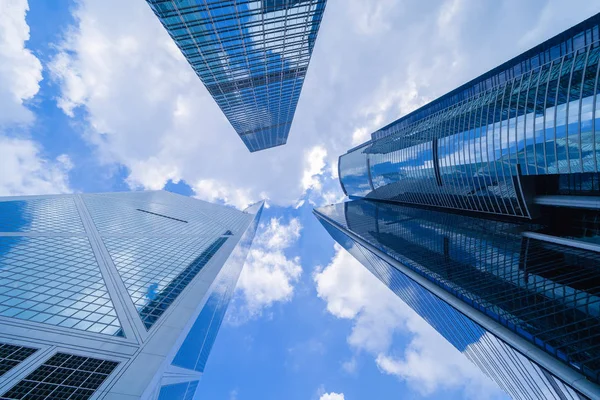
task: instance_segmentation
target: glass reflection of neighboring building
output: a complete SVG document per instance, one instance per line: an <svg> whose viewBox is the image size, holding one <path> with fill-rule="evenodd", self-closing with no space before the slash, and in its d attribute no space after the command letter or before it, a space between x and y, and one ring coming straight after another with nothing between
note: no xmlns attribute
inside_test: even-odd
<svg viewBox="0 0 600 400"><path fill-rule="evenodd" d="M373 133L370 140L339 157L340 184L351 201L315 209L315 214L332 236L511 396L517 399L563 399L600 398L600 143L600 78L600 13Z"/></svg>
<svg viewBox="0 0 600 400"><path fill-rule="evenodd" d="M147 399L189 399L193 397L256 230L262 211L262 202L241 211L162 191L145 192L9 197L0 197L0 399L88 399L138 398Z"/></svg>
<svg viewBox="0 0 600 400"><path fill-rule="evenodd" d="M285 144L287 139L326 4L326 0L205 0L146 0L204 84L248 149L253 152Z"/></svg>

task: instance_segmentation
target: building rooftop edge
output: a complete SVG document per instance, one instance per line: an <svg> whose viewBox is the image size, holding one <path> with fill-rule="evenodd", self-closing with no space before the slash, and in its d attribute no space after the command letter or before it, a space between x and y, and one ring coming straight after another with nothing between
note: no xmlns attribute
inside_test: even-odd
<svg viewBox="0 0 600 400"><path fill-rule="evenodd" d="M598 13L559 33L539 44L525 51L505 62L470 80L454 89L401 117L387 124L371 133L371 139L364 143L354 147L346 152L348 153L357 149L374 141L373 136L374 133L387 129L409 118L424 109L429 108L462 91L504 71L513 66L532 57L533 55L549 49L570 37L575 36L576 33L584 31L595 24L600 24L600 13Z"/></svg>

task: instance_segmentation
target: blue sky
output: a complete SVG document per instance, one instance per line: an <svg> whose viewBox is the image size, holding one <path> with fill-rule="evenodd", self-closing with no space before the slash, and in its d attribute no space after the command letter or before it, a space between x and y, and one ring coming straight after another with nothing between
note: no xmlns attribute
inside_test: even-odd
<svg viewBox="0 0 600 400"><path fill-rule="evenodd" d="M522 1L434 0L330 0L327 8L287 145L250 155L144 1L92 0L68 1L0 0L0 195L163 189L241 208L264 197L269 201L261 225L199 388L207 399L307 399L311 400L392 399L505 399L501 391L358 263L334 243L311 214L312 207L342 200L337 178L337 155L369 138L371 132L598 11L600 1Z"/></svg>

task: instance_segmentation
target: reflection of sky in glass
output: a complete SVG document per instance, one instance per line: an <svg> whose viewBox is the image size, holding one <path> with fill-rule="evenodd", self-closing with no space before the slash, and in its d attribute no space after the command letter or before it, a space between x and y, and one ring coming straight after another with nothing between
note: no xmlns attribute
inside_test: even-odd
<svg viewBox="0 0 600 400"><path fill-rule="evenodd" d="M399 124L392 133L358 150L342 156L340 162L340 178L351 196L379 198L421 204L522 216L529 216L521 193L519 176L557 174L598 171L596 128L600 128L600 118L595 118L600 102L595 94L600 50L596 44L570 54L441 110L409 125ZM364 165L359 167L361 154ZM374 192L369 189L372 181Z"/></svg>
<svg viewBox="0 0 600 400"><path fill-rule="evenodd" d="M347 250L392 291L423 318L446 339L499 385L502 389L515 398L531 396L538 398L559 398L577 399L575 392L543 370L534 363L494 336L412 280L395 268L375 255L325 220L320 220L334 239ZM550 380L557 383L556 387L552 386ZM565 397L560 398L558 392Z"/></svg>
<svg viewBox="0 0 600 400"><path fill-rule="evenodd" d="M222 238L201 237L144 237L126 238L120 237L104 238L104 242L119 273L146 327L150 328L159 317L225 242L227 238Z"/></svg>
<svg viewBox="0 0 600 400"><path fill-rule="evenodd" d="M342 177L340 179L344 188L348 195L359 196L366 196L371 191L371 187L369 183L369 179L367 165L367 156L363 153L363 149L359 149L342 156L339 161L340 165L340 170L343 174L343 180Z"/></svg>
<svg viewBox="0 0 600 400"><path fill-rule="evenodd" d="M262 203L252 206L251 212L256 214L254 219L243 235L214 282L208 299L171 364L181 367L203 372L211 349L232 296L247 255L252 243L262 212Z"/></svg>
<svg viewBox="0 0 600 400"><path fill-rule="evenodd" d="M0 236L0 315L35 322L111 335L123 335L117 317L87 237L73 199L66 197L50 197L11 201L0 201L0 232L11 232L11 236ZM20 236L32 233L40 236Z"/></svg>
<svg viewBox="0 0 600 400"><path fill-rule="evenodd" d="M86 237L0 237L0 315L31 321L111 335L121 334L120 325L91 248Z"/></svg>
<svg viewBox="0 0 600 400"><path fill-rule="evenodd" d="M587 289L579 282L597 282L600 278L600 260L598 254L521 238L519 231L541 229L539 225L506 223L360 200L356 200L339 206L329 206L316 210L322 215L348 229L442 288L558 358L569 362L591 379L598 379L600 364L597 359L600 355L594 338L600 334L600 300L594 288ZM436 322L426 318L427 309L419 311L422 302L413 305L401 295L406 302L434 326ZM348 244L337 237L341 234L335 227L327 227L334 239L348 249ZM361 254L351 253L363 263L381 264L381 260L365 260L365 250ZM383 272L375 273L387 286L391 282L388 271L383 279ZM461 350L455 339L447 338Z"/></svg>
<svg viewBox="0 0 600 400"><path fill-rule="evenodd" d="M199 381L193 381L181 383L162 386L160 392L158 396L158 400L192 400L195 392L198 385Z"/></svg>
<svg viewBox="0 0 600 400"><path fill-rule="evenodd" d="M202 3L183 1L177 3L169 2L149 1L150 5L229 120L250 151L254 151L285 144L289 131L325 6L326 0L243 0L235 2L213 1Z"/></svg>
<svg viewBox="0 0 600 400"><path fill-rule="evenodd" d="M247 223L249 216L235 209L216 205L162 191L151 192L92 194L82 196L87 208L107 250L145 326L149 329L233 234L239 232Z"/></svg>
<svg viewBox="0 0 600 400"><path fill-rule="evenodd" d="M69 198L61 198L56 198L34 199L11 201L0 201L0 232L35 232L39 233L48 232L63 232L82 233L84 230L73 200Z"/></svg>

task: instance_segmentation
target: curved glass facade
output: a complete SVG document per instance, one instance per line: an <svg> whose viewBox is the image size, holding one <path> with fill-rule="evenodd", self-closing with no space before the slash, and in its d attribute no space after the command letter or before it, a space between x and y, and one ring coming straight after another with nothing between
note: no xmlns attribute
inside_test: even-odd
<svg viewBox="0 0 600 400"><path fill-rule="evenodd" d="M544 232L547 226L535 223L511 223L364 200L356 200L315 210L316 215L335 240L344 247L456 347L467 356L514 398L577 399L575 392L566 386L564 392L556 388L565 386L545 371L531 356L525 357L495 336L490 328L480 326L471 319L475 313L482 313L595 383L600 383L600 348L597 341L600 336L600 253L540 241L521 235L525 231ZM374 248L378 249L464 303L470 312L462 314L348 235L349 231Z"/></svg>
<svg viewBox="0 0 600 400"><path fill-rule="evenodd" d="M600 126L599 72L600 44L597 40L599 15L581 24L579 32L568 40L561 36L539 46L545 48L556 42L559 50L539 53L536 60L549 60L540 65L523 55L511 61L499 78L478 79L473 85L478 85L469 97L450 94L375 133L371 142L340 157L340 180L350 196L365 197L409 203L523 217L531 217L522 177L532 176L599 172ZM529 65L516 73L515 65ZM456 103L447 103L451 97L456 99ZM364 159L362 168L357 164Z"/></svg>

